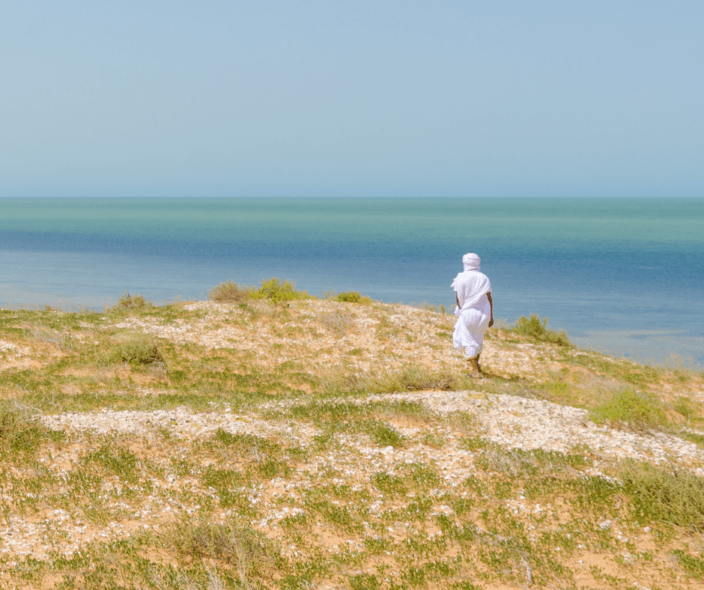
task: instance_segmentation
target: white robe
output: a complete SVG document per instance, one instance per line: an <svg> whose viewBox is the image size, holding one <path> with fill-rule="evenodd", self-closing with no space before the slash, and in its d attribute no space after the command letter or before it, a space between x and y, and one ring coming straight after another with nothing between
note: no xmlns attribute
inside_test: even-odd
<svg viewBox="0 0 704 590"><path fill-rule="evenodd" d="M477 270L468 270L458 274L451 286L456 292L460 305L454 312L458 316L453 335L454 347L459 350L464 349L466 356L470 358L475 357L481 353L484 335L491 318L491 307L487 295L492 289L488 277Z"/></svg>

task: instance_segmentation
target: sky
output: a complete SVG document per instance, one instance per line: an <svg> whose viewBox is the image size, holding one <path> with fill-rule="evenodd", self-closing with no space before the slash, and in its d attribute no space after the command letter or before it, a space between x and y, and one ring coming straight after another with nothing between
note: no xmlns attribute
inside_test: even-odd
<svg viewBox="0 0 704 590"><path fill-rule="evenodd" d="M579 196L704 197L704 3L699 0L480 1L354 0L161 1L0 0L0 196Z"/></svg>

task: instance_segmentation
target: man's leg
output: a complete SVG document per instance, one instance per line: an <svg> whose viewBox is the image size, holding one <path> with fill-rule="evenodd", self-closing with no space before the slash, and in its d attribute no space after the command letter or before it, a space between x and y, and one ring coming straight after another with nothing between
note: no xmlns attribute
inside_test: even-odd
<svg viewBox="0 0 704 590"><path fill-rule="evenodd" d="M481 375L481 370L479 366L479 355L468 359L470 370L471 375L476 377Z"/></svg>

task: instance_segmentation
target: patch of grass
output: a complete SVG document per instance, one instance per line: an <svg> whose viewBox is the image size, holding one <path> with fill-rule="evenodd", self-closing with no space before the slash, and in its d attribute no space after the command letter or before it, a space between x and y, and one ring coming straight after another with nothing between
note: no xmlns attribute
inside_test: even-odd
<svg viewBox="0 0 704 590"><path fill-rule="evenodd" d="M594 423L626 424L636 429L645 431L664 428L668 425L667 415L660 399L654 394L647 392L639 392L629 389L613 393L610 398L590 410L589 417Z"/></svg>
<svg viewBox="0 0 704 590"><path fill-rule="evenodd" d="M360 393L392 393L431 390L455 391L476 388L476 382L466 375L448 370L431 370L420 367L410 366L399 371L373 374L350 374L334 377L323 383L324 392L329 395L346 395Z"/></svg>
<svg viewBox="0 0 704 590"><path fill-rule="evenodd" d="M378 419L385 416L426 417L429 413L420 403L405 401L378 401L366 403L357 403L337 400L331 401L315 402L297 405L291 408L291 415L296 418L309 419L323 427L334 423L369 418Z"/></svg>
<svg viewBox="0 0 704 590"><path fill-rule="evenodd" d="M589 351L581 351L579 354L567 356L564 359L571 364L585 367L593 371L597 371L622 382L643 387L651 386L660 382L661 374L655 367L643 365L624 359L617 359Z"/></svg>
<svg viewBox="0 0 704 590"><path fill-rule="evenodd" d="M446 314L446 306L443 304L435 304L424 301L416 304L410 304L414 307L435 313Z"/></svg>
<svg viewBox="0 0 704 590"><path fill-rule="evenodd" d="M246 516L253 516L255 512L242 489L245 485L249 483L247 475L243 472L224 469L217 469L209 465L204 471L202 477L203 482L206 486L215 490L219 497L221 507L226 508L235 507L239 515Z"/></svg>
<svg viewBox="0 0 704 590"><path fill-rule="evenodd" d="M624 489L632 498L634 517L640 521L661 521L698 531L704 530L704 478L698 477L686 471L670 471L648 464L628 460L623 463L619 474Z"/></svg>
<svg viewBox="0 0 704 590"><path fill-rule="evenodd" d="M344 335L352 322L352 315L340 310L336 310L334 311L320 316L320 321L322 325L339 336Z"/></svg>
<svg viewBox="0 0 704 590"><path fill-rule="evenodd" d="M384 422L376 420L369 420L360 422L360 430L366 432L377 445L382 446L402 447L405 443L404 437L394 428Z"/></svg>
<svg viewBox="0 0 704 590"><path fill-rule="evenodd" d="M430 416L422 405L414 402L379 402L364 404L349 403L342 401L335 402L316 402L294 406L290 411L293 418L311 420L329 434L337 433L360 434L366 434L376 445L383 446L404 447L407 442L405 437L392 425L381 419L383 417L411 417L424 422L432 421L434 417Z"/></svg>
<svg viewBox="0 0 704 590"><path fill-rule="evenodd" d="M134 483L139 479L139 475L138 471L139 461L136 455L127 449L111 444L106 444L84 457L83 464L93 464L98 466L107 472L116 475L126 481Z"/></svg>
<svg viewBox="0 0 704 590"><path fill-rule="evenodd" d="M329 432L357 434L366 434L373 442L379 446L385 447L390 446L398 448L405 446L405 438L392 426L378 419L365 419L358 417L336 420L323 425Z"/></svg>
<svg viewBox="0 0 704 590"><path fill-rule="evenodd" d="M684 439L692 442L698 445L699 447L704 448L704 435L698 433L686 431L677 432L677 436L678 436Z"/></svg>
<svg viewBox="0 0 704 590"><path fill-rule="evenodd" d="M378 578L372 574L358 574L349 578L349 581L351 590L379 590L382 586Z"/></svg>
<svg viewBox="0 0 704 590"><path fill-rule="evenodd" d="M404 496L407 492L407 487L404 479L398 476L381 472L373 475L370 479L373 486L381 492L390 496Z"/></svg>
<svg viewBox="0 0 704 590"><path fill-rule="evenodd" d="M63 440L65 436L63 432L50 430L42 426L35 421L28 418L22 413L5 402L0 407L0 456L10 456L25 455L36 451L43 441L51 440L56 441Z"/></svg>
<svg viewBox="0 0 704 590"><path fill-rule="evenodd" d="M115 339L115 345L109 356L109 360L113 363L125 363L133 365L148 365L156 363L163 363L164 359L153 339L149 336L137 333L127 333L118 335Z"/></svg>
<svg viewBox="0 0 704 590"><path fill-rule="evenodd" d="M336 501L331 501L322 496L320 492L316 492L306 502L306 507L310 510L318 513L330 524L343 531L360 533L362 529L361 519L357 509L353 506L345 506Z"/></svg>
<svg viewBox="0 0 704 590"><path fill-rule="evenodd" d="M695 401L690 397L682 396L678 396L673 405L673 409L685 418L688 422L697 421L701 418L702 412L701 404Z"/></svg>
<svg viewBox="0 0 704 590"><path fill-rule="evenodd" d="M262 457L280 457L283 453L283 448L275 442L256 435L236 433L232 434L219 427L213 436L213 440L227 447L230 447L243 457L251 457L258 460Z"/></svg>
<svg viewBox="0 0 704 590"><path fill-rule="evenodd" d="M164 536L165 545L174 550L181 560L191 561L214 560L228 565L236 570L239 578L239 588L251 588L250 584L268 578L276 569L279 552L273 542L252 529L232 522L216 523L205 520L190 521L185 519L175 525ZM213 588L223 586L207 586Z"/></svg>
<svg viewBox="0 0 704 590"><path fill-rule="evenodd" d="M291 473L291 469L286 462L273 459L269 459L262 462L257 465L257 471L264 479L272 479L277 476L288 477Z"/></svg>
<svg viewBox="0 0 704 590"><path fill-rule="evenodd" d="M555 403L575 406L578 405L579 397L577 387L573 384L558 378L558 379L547 381L537 386L530 388L532 393L538 397Z"/></svg>
<svg viewBox="0 0 704 590"><path fill-rule="evenodd" d="M679 563L683 568L687 574L700 577L700 579L704 579L704 559L690 555L681 550L675 550L673 553Z"/></svg>
<svg viewBox="0 0 704 590"><path fill-rule="evenodd" d="M547 342L567 347L571 347L572 345L565 331L558 332L547 328L548 318L541 319L537 314L531 314L529 318L522 316L518 318L513 326L509 330L515 333L533 338L540 341Z"/></svg>

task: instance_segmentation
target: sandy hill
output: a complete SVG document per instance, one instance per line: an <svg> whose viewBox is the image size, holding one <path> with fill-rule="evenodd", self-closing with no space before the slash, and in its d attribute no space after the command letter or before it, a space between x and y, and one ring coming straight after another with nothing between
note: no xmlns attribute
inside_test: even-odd
<svg viewBox="0 0 704 590"><path fill-rule="evenodd" d="M0 310L0 429L2 521L0 525L0 588L348 588L354 590L417 588L695 588L704 586L704 374L688 368L654 368L576 348L536 320L489 331L482 356L485 378L472 380L465 372L465 361L450 345L454 317L432 309L369 302L307 299L275 300L242 295L236 303L186 302L156 307L134 296L105 312Z"/></svg>

